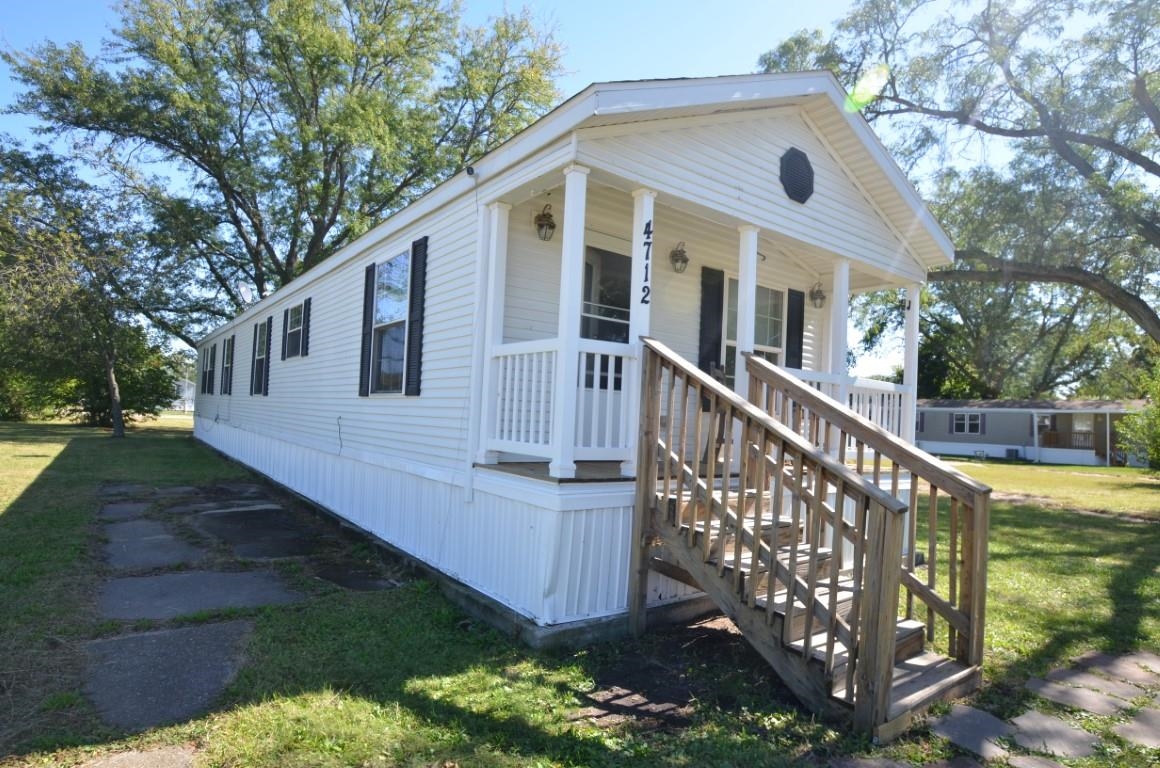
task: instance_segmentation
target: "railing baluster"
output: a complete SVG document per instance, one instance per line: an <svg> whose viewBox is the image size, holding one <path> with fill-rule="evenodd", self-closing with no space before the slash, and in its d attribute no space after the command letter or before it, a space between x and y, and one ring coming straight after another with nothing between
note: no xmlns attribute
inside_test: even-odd
<svg viewBox="0 0 1160 768"><path fill-rule="evenodd" d="M687 373L682 373L681 378L682 383L680 396L681 408L681 422L679 444L676 451L678 458L677 492L678 528L686 524L687 506L685 487L687 481L684 480L687 463L688 423L688 411L690 388L690 381ZM695 485L689 488L689 498L695 496L696 490Z"/></svg>
<svg viewBox="0 0 1160 768"><path fill-rule="evenodd" d="M792 512L791 517L791 530L796 535L798 531L804 531L808 537L808 531L804 527L808 522L808 516L803 520L805 462L804 455L796 451L791 457L791 461L793 485L791 491ZM796 614L795 598L799 549L799 545L796 541L789 551L786 594L785 622L783 626L783 643L787 645L792 642L792 628Z"/></svg>
<svg viewBox="0 0 1160 768"><path fill-rule="evenodd" d="M751 465L752 424L748 415L743 415L742 419L739 455L739 484L733 518L734 522L733 537L734 541L732 565L733 569L733 589L735 594L740 594L742 574L743 555L744 521L751 481Z"/></svg>
<svg viewBox="0 0 1160 768"><path fill-rule="evenodd" d="M716 393L710 392L702 395L708 400L708 409L709 427L706 445L706 485L710 492L711 500L713 488L717 486L720 466L718 450L719 431L721 427L719 414L720 408ZM710 558L713 520L713 505L710 500L705 510L701 543L702 561L706 561ZM727 491L728 468L726 468L720 479L722 502Z"/></svg>
<svg viewBox="0 0 1160 768"><path fill-rule="evenodd" d="M951 606L959 607L957 603L958 589L957 579L958 571L958 548L959 502L957 498L952 497L950 501L949 555L948 560L948 599ZM956 638L957 633L954 627L948 624L949 635L948 640L948 648L953 649L957 646Z"/></svg>
<svg viewBox="0 0 1160 768"><path fill-rule="evenodd" d="M732 407L725 404L717 406L724 409L724 432L722 436L722 448L723 452L722 465L722 480L721 503L718 507L717 522L717 533L707 559L713 555L713 550L716 550L718 575L723 574L725 555L725 535L729 505L733 455L733 446L735 439L735 415Z"/></svg>
<svg viewBox="0 0 1160 768"><path fill-rule="evenodd" d="M695 396L693 405L695 417L691 474L695 482L701 476L702 402L703 393L701 385L698 383L695 388ZM696 528L698 522L700 509L703 500L707 505L711 503L713 488L710 482L706 490L709 498L702 500L700 493L694 492L690 501L690 522L688 534L688 540L689 546L695 546Z"/></svg>
<svg viewBox="0 0 1160 768"><path fill-rule="evenodd" d="M927 585L932 591L936 590L937 580L937 545L938 515L937 504L938 490L937 486L931 485L929 490L928 503L928 532L927 573ZM927 613L927 639L933 642L935 631L935 613L933 607L928 606Z"/></svg>

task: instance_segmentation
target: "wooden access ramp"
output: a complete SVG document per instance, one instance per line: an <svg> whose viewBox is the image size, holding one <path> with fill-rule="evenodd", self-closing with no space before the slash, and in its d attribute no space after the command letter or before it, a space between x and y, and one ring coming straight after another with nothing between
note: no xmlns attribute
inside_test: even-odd
<svg viewBox="0 0 1160 768"><path fill-rule="evenodd" d="M629 609L634 633L644 632L646 574L653 569L696 586L710 596L803 703L812 710L847 719L879 740L893 739L933 702L965 695L981 682L989 489L887 433L760 358L748 358L749 403L654 340L644 340L642 418L637 467L658 466L658 472L638 471ZM936 635L946 639L945 654L929 648Z"/></svg>

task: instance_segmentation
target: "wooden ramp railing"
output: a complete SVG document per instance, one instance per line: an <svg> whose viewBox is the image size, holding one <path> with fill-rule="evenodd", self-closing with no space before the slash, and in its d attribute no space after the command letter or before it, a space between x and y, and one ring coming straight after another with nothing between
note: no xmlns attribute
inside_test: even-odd
<svg viewBox="0 0 1160 768"><path fill-rule="evenodd" d="M812 709L851 717L856 727L889 739L918 707L941 695L978 684L978 670L923 652L923 624L899 618L901 584L916 572L912 546L904 559L904 542L913 540L913 510L906 503L808 438L811 413L822 413L817 402L808 411L794 399L801 394L783 383L754 385L762 401L786 410L781 420L729 390L655 340L643 339L641 417L629 606L633 633L643 633L648 572L651 567L690 582L709 594L802 701ZM962 598L961 590L949 601L938 598L938 611ZM925 602L937 597L935 585L918 595ZM861 430L847 424L851 436Z"/></svg>

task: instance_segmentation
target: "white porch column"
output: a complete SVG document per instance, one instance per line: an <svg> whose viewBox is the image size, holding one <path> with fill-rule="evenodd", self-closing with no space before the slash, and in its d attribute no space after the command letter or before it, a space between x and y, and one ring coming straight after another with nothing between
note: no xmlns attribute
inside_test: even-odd
<svg viewBox="0 0 1160 768"><path fill-rule="evenodd" d="M477 461L486 464L498 463L497 452L487 450L486 446L492 436L495 423L498 392L497 372L493 358L495 347L503 343L503 332L509 221L511 206L499 201L487 205L487 279L483 342L484 395L481 409L480 444Z"/></svg>
<svg viewBox="0 0 1160 768"><path fill-rule="evenodd" d="M622 385L622 397L625 404L623 426L629 438L624 442L629 448L628 458L621 463L621 474L626 477L634 477L636 473L636 444L640 415L640 395L643 347L639 338L651 334L652 276L654 268L652 256L654 239L653 226L656 192L648 189L638 189L633 192L633 209L629 333L629 343L637 360L628 365Z"/></svg>
<svg viewBox="0 0 1160 768"><path fill-rule="evenodd" d="M759 228L752 225L739 226L740 239L739 252L737 311L737 348L734 390L744 399L748 399L748 376L742 354L754 350L754 332L756 309L756 299L758 252L757 252Z"/></svg>
<svg viewBox="0 0 1160 768"><path fill-rule="evenodd" d="M1035 451L1035 462L1040 463L1040 441L1038 427L1038 418L1036 412L1032 411L1031 416L1032 421L1033 443Z"/></svg>
<svg viewBox="0 0 1160 768"><path fill-rule="evenodd" d="M921 286L916 283L907 287L906 296L903 375L903 383L907 390L904 396L903 422L901 436L913 444L915 440L918 361L920 297Z"/></svg>
<svg viewBox="0 0 1160 768"><path fill-rule="evenodd" d="M831 289L830 336L830 372L844 377L847 373L847 361L848 347L847 330L849 315L849 279L850 263L848 259L837 259L834 264L834 269Z"/></svg>
<svg viewBox="0 0 1160 768"><path fill-rule="evenodd" d="M582 295L585 240L586 195L588 168L571 164L565 170L565 198L563 224L556 371L554 386L552 434L556 457L548 464L551 477L564 478L575 478L575 428L579 366L579 343L581 327Z"/></svg>

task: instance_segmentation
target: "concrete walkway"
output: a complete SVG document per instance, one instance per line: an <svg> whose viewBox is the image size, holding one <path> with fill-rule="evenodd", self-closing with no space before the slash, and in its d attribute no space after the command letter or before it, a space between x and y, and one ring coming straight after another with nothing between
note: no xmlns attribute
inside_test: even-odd
<svg viewBox="0 0 1160 768"><path fill-rule="evenodd" d="M285 504L262 484L235 483L207 488L181 487L155 488L137 484L105 485L101 492L103 504L98 513L107 575L96 596L96 609L101 618L122 623L122 632L84 644L84 692L107 725L126 731L137 731L194 718L211 708L237 674L253 624L247 618L214 619L215 612L295 603L305 596L284 582L270 564L290 558L304 565L303 571L347 589L383 589L400 583L381 574L355 570L341 557L349 543L334 523L309 510ZM93 768L192 764L192 752L184 748L164 752L123 753L92 761ZM166 622L195 616L207 621L173 628Z"/></svg>
<svg viewBox="0 0 1160 768"><path fill-rule="evenodd" d="M1043 679L1031 678L1025 688L1042 698L1087 714L1105 717L1127 715L1126 721L1113 729L1118 737L1137 746L1150 749L1160 747L1160 656L1145 651L1123 655L1089 654L1077 659L1071 667L1052 670ZM1032 709L1006 723L984 712L957 704L949 713L932 724L932 732L987 760L1004 760L1017 768L1060 768L1052 758L1081 759L1095 754L1100 744L1100 737L1057 716ZM1031 754L1014 754L999 742L1010 742Z"/></svg>

